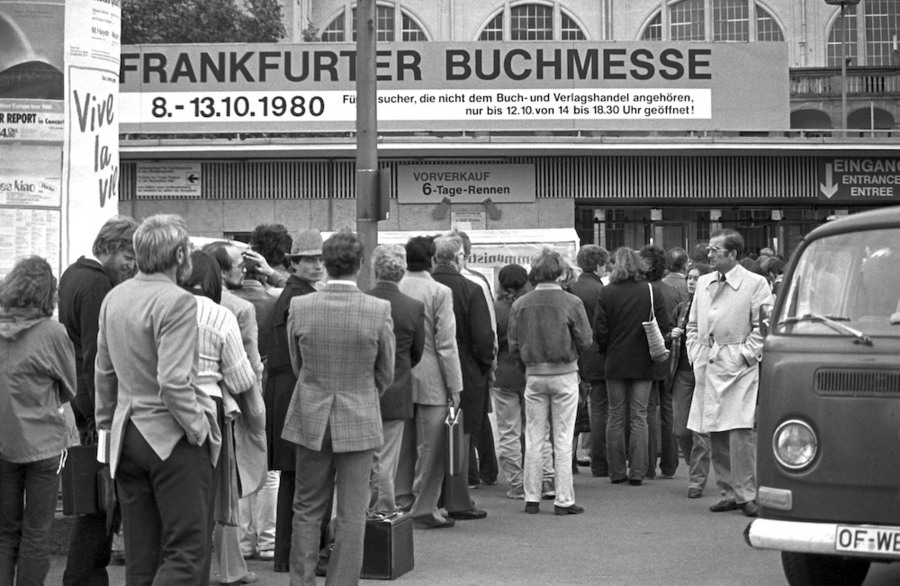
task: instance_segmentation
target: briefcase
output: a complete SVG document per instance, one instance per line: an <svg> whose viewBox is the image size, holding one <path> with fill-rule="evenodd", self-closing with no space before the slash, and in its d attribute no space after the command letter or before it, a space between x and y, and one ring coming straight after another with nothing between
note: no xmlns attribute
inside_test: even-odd
<svg viewBox="0 0 900 586"><path fill-rule="evenodd" d="M97 461L97 445L77 445L68 448L65 464L62 470L62 496L63 514L68 516L77 515L95 514L105 512L107 493L109 489L108 473L108 466Z"/></svg>
<svg viewBox="0 0 900 586"><path fill-rule="evenodd" d="M378 579L393 580L411 571L414 567L413 528L412 516L407 513L399 512L385 516L367 517L364 541L364 553L361 577L365 579Z"/></svg>
<svg viewBox="0 0 900 586"><path fill-rule="evenodd" d="M463 419L462 410L451 408L444 422L445 452L445 475L452 476L466 471L462 470L464 451L468 450L463 433Z"/></svg>

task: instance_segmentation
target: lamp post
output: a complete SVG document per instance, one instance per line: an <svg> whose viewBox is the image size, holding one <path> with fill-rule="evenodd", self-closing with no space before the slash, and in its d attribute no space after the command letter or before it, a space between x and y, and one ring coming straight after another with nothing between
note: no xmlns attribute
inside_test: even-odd
<svg viewBox="0 0 900 586"><path fill-rule="evenodd" d="M841 41L840 40L841 85L841 122L842 136L846 138L847 128L848 107L847 102L847 79L846 70L847 62L846 39L848 35L845 19L845 6L856 6L860 0L824 0L827 5L840 5Z"/></svg>

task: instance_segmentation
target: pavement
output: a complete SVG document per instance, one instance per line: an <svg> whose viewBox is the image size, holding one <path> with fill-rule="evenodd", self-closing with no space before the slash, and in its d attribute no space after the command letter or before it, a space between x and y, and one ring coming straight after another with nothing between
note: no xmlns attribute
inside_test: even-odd
<svg viewBox="0 0 900 586"><path fill-rule="evenodd" d="M701 499L686 499L687 475L682 464L675 479L647 480L642 486L612 485L607 478L594 478L586 467L575 478L576 502L586 508L584 515L554 516L552 501L542 501L540 515L525 515L523 501L505 498L506 485L483 486L470 492L479 507L488 511L487 520L459 521L453 529L414 530L415 569L394 581L399 585L612 584L632 585L784 585L779 552L752 550L741 535L749 520L739 512L710 513L707 508L719 499L709 487ZM865 586L884 586L900 584L900 565L876 564L870 572ZM259 575L258 586L289 584L288 574L275 574L271 562L250 560L247 567ZM60 584L66 558L54 555L47 584ZM124 567L110 567L110 584L124 584ZM362 580L362 584L378 584L377 580Z"/></svg>

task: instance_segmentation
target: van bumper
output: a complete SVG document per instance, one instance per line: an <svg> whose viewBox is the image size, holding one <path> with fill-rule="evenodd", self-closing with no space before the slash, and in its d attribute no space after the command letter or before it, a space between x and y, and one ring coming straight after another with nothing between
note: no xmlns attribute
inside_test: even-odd
<svg viewBox="0 0 900 586"><path fill-rule="evenodd" d="M849 529L870 532L875 526L845 524L800 522L759 518L753 521L745 528L744 535L746 542L755 549L784 551L881 560L886 561L900 561L900 551L855 551L837 550L836 545L836 537L839 527L843 530ZM900 526L892 529L900 531Z"/></svg>

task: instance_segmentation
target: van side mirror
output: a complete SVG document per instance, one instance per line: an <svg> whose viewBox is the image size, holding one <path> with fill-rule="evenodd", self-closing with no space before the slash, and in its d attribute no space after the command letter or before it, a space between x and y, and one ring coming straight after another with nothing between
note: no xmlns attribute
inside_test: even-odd
<svg viewBox="0 0 900 586"><path fill-rule="evenodd" d="M770 304L765 304L760 307L758 328L764 339L768 334L770 329L773 306Z"/></svg>

